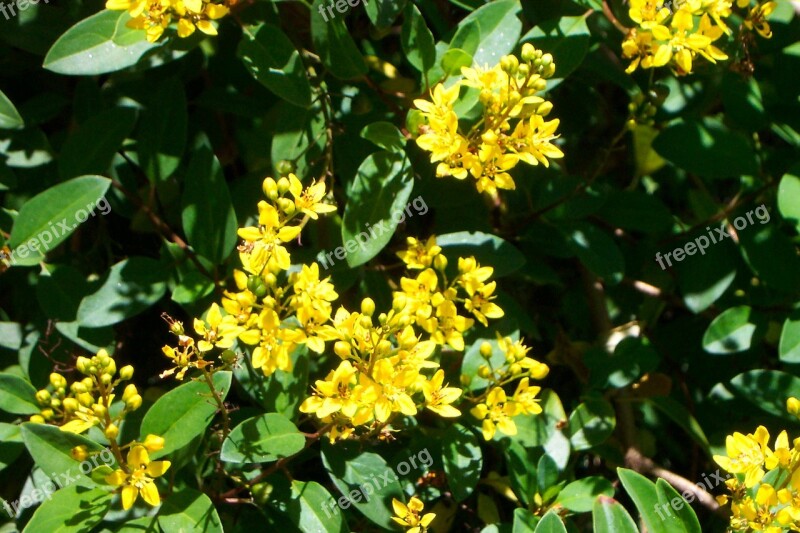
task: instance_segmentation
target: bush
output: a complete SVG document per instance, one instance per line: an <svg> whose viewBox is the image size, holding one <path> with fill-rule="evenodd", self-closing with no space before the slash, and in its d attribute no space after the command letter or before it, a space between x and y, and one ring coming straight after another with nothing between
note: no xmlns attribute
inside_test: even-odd
<svg viewBox="0 0 800 533"><path fill-rule="evenodd" d="M307 532L426 531L779 531L800 528L800 439L793 441L800 409L799 363L800 95L796 81L798 24L792 3L751 0L370 1L107 0L60 4L20 0L1 6L0 179L0 353L0 473L7 531L242 531L265 528Z"/></svg>

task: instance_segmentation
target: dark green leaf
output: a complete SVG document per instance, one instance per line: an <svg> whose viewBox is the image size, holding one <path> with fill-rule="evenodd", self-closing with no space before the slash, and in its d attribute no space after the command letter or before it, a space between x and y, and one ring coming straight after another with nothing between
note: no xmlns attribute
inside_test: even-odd
<svg viewBox="0 0 800 533"><path fill-rule="evenodd" d="M93 116L80 126L78 130L69 136L62 147L59 163L59 173L65 179L86 174L103 174L107 173L114 156L121 148L124 141L133 130L136 119L136 111L131 108L114 108L99 113Z"/></svg>
<svg viewBox="0 0 800 533"><path fill-rule="evenodd" d="M480 478L482 466L482 452L475 434L459 424L448 428L443 435L442 448L442 456L444 467L452 494L456 501L462 501L472 494Z"/></svg>
<svg viewBox="0 0 800 533"><path fill-rule="evenodd" d="M793 171L793 172L785 174L781 180L778 190L778 207L781 214L784 219L795 226L796 231L800 232L800 171Z"/></svg>
<svg viewBox="0 0 800 533"><path fill-rule="evenodd" d="M575 224L568 234L571 249L588 269L601 278L611 284L615 284L622 280L625 270L624 258L619 248L609 235L592 224L580 222Z"/></svg>
<svg viewBox="0 0 800 533"><path fill-rule="evenodd" d="M795 244L774 224L766 226L754 227L747 227L742 231L738 232L739 240L744 258L752 270L764 283L768 287L787 292L796 293L800 292L800 277L794 274L800 270L800 257L798 257ZM767 215L763 218L756 215L763 225L769 221L769 213L764 209ZM741 216L732 221L736 225L746 217Z"/></svg>
<svg viewBox="0 0 800 533"><path fill-rule="evenodd" d="M340 508L334 503L334 499L324 487L314 481L304 482L293 480L291 498L288 505L288 514L291 518L293 524L297 526L301 532L338 533L344 530L345 524Z"/></svg>
<svg viewBox="0 0 800 533"><path fill-rule="evenodd" d="M794 416L787 413L785 402L788 397L800 397L800 378L784 372L773 370L752 370L738 375L730 381L732 391L755 406L772 415L790 420L797 420Z"/></svg>
<svg viewBox="0 0 800 533"><path fill-rule="evenodd" d="M566 16L540 23L522 37L522 42L529 42L546 53L551 53L555 61L557 78L565 78L579 66L588 52L590 37L589 29L586 23L587 14L579 16Z"/></svg>
<svg viewBox="0 0 800 533"><path fill-rule="evenodd" d="M216 510L208 496L196 490L185 488L170 495L163 503L158 515L158 523L163 531L182 533L188 533L192 531L201 531L210 533L223 532L222 524Z"/></svg>
<svg viewBox="0 0 800 533"><path fill-rule="evenodd" d="M289 39L280 28L271 24L264 24L256 28L249 29L245 28L244 35L239 45L237 54L253 77L268 89L285 100L298 106L308 108L311 104L311 87L306 74L306 70L299 53ZM312 17L317 17L317 13L312 13Z"/></svg>
<svg viewBox="0 0 800 533"><path fill-rule="evenodd" d="M594 533L639 533L635 523L623 506L612 498L600 496L595 502L593 508L593 521Z"/></svg>
<svg viewBox="0 0 800 533"><path fill-rule="evenodd" d="M178 78L171 78L158 84L155 89L150 103L142 115L139 131L138 152L140 165L152 182L164 181L172 175L178 167L186 147L188 120L187 103L183 85Z"/></svg>
<svg viewBox="0 0 800 533"><path fill-rule="evenodd" d="M92 530L103 518L110 508L112 495L109 491L97 488L91 489L74 484L56 492L37 509L23 531L23 533L37 533L45 531L49 533L81 533Z"/></svg>
<svg viewBox="0 0 800 533"><path fill-rule="evenodd" d="M459 48L453 48L446 51L441 60L441 67L446 74L451 76L460 75L462 67L469 67L473 62L473 57L467 52Z"/></svg>
<svg viewBox="0 0 800 533"><path fill-rule="evenodd" d="M521 252L510 243L495 235L479 232L456 232L437 236L436 241L450 261L457 263L457 258L474 256L482 266L492 266L494 270L492 276L494 278L502 277L518 270L525 264L525 258Z"/></svg>
<svg viewBox="0 0 800 533"><path fill-rule="evenodd" d="M163 297L167 289L166 282L167 274L160 263L156 260L144 257L130 257L113 266L95 292L83 298L78 309L78 322L84 327L97 328L116 324L142 312L154 304Z"/></svg>
<svg viewBox="0 0 800 533"><path fill-rule="evenodd" d="M638 473L624 468L617 468L617 472L621 482L630 497L633 501L647 529L651 533L670 533L670 531L665 525L663 521L657 514L656 509L659 502L655 485L645 477Z"/></svg>
<svg viewBox="0 0 800 533"><path fill-rule="evenodd" d="M787 363L800 363L800 311L795 310L784 322L779 344L779 355L782 362Z"/></svg>
<svg viewBox="0 0 800 533"><path fill-rule="evenodd" d="M362 76L367 73L367 67L361 54L345 24L344 15L338 15L331 19L325 8L329 5L329 0L315 0L311 8L311 30L314 46L324 65L336 77L342 79L350 79Z"/></svg>
<svg viewBox="0 0 800 533"><path fill-rule="evenodd" d="M249 419L234 428L223 444L220 457L224 461L238 463L256 463L269 462L293 455L303 449L305 444L305 438L291 421L282 415L275 413L270 413Z"/></svg>
<svg viewBox="0 0 800 533"><path fill-rule="evenodd" d="M754 336L761 321L759 316L748 306L739 306L726 310L712 321L703 337L703 347L707 353L722 355L736 353L748 350L752 347Z"/></svg>
<svg viewBox="0 0 800 533"><path fill-rule="evenodd" d="M21 427L21 434L27 449L39 468L56 483L65 484L65 479L73 479L76 484L90 487L96 485L88 475L90 471L85 467L81 469L82 463L72 457L71 450L77 446L86 446L89 452L103 452L105 448L91 440L80 435L63 431L57 426L29 423L24 423ZM98 456L97 466L104 464L104 454ZM89 466L95 466L90 461Z"/></svg>
<svg viewBox="0 0 800 533"><path fill-rule="evenodd" d="M35 396L36 390L30 383L15 375L4 373L0 373L0 410L10 413L20 415L26 415L37 414L41 411Z"/></svg>
<svg viewBox="0 0 800 533"><path fill-rule="evenodd" d="M425 73L434 65L436 57L435 43L433 35L426 25L425 20L416 5L409 3L405 11L405 20L402 27L401 38L401 42L405 56L411 65L419 71Z"/></svg>
<svg viewBox="0 0 800 533"><path fill-rule="evenodd" d="M600 476L590 476L569 483L558 495L556 502L566 508L574 512L579 513L587 512L591 511L594 503L600 495L611 497L614 493L614 488L611 482Z"/></svg>
<svg viewBox="0 0 800 533"><path fill-rule="evenodd" d="M8 97L0 90L0 129L19 129L24 127L24 122L16 108Z"/></svg>
<svg viewBox="0 0 800 533"><path fill-rule="evenodd" d="M368 140L379 147L387 151L400 153L404 151L406 143L406 138L398 128L389 122L374 122L364 127L360 134L362 138Z"/></svg>
<svg viewBox="0 0 800 533"><path fill-rule="evenodd" d="M610 436L616 425L615 412L612 405L603 399L589 399L577 407L570 415L569 422L570 442L574 450L585 450L602 443Z"/></svg>
<svg viewBox="0 0 800 533"><path fill-rule="evenodd" d="M659 478L656 482L656 489L660 507L659 517L663 516L664 523L670 532L679 533L703 533L695 513L691 507L673 487L663 479Z"/></svg>

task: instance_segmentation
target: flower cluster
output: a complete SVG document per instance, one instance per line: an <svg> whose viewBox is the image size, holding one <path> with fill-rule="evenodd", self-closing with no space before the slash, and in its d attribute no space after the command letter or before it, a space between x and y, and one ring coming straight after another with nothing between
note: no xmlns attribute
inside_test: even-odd
<svg viewBox="0 0 800 533"><path fill-rule="evenodd" d="M736 432L726 438L726 456L714 455L714 460L725 470L735 476L725 482L732 496L718 496L718 501L724 505L730 501L732 514L731 521L731 531L765 531L777 533L788 529L800 531L800 438L796 438L790 443L787 432L781 431L771 449L769 445L770 434L765 427L759 426L754 433L746 435ZM787 402L788 411L796 415L800 409L800 400L791 397Z"/></svg>
<svg viewBox="0 0 800 533"><path fill-rule="evenodd" d="M183 332L182 325L174 323L171 327L180 340L177 347L164 346L164 353L177 365L162 376L176 372L180 380L189 368L204 368L212 362L205 358L213 348L221 349L222 363L229 364L237 359L231 349L237 341L252 348L252 366L269 376L277 370L288 371L292 369L291 352L303 344L314 352L321 353L330 337L323 334L325 324L332 318L332 303L338 296L328 278L320 279L320 269L316 263L288 274L292 263L291 256L285 245L298 237L309 220L336 210L335 206L323 202L326 192L324 183L314 183L305 189L294 174L276 180L268 177L262 184L267 200L258 203L258 225L239 229L238 235L245 241L239 248L243 270L234 271L235 290L225 292L220 305L213 304L204 320L194 319L193 329L200 339L197 343Z"/></svg>
<svg viewBox="0 0 800 533"><path fill-rule="evenodd" d="M109 440L117 437L119 424L129 412L135 411L142 405L142 399L135 385L129 384L124 388L122 396L123 407L112 417L111 406L115 397L114 390L123 382L132 379L134 368L129 365L121 368L118 374L114 359L104 350L100 350L96 355L91 358L77 357L76 369L86 377L67 386L67 379L62 375L54 372L50 376L50 388L39 390L36 394L36 398L42 408L40 414L31 416L31 422L58 424L63 431L75 433L83 433L94 426L100 426Z"/></svg>
<svg viewBox="0 0 800 533"><path fill-rule="evenodd" d="M678 0L671 2L660 0L631 0L629 16L638 26L630 30L622 44L623 57L632 61L627 69L628 74L640 67L644 69L669 66L679 75L689 74L698 55L713 63L719 60L725 60L729 57L713 44L725 34L732 33L725 21L732 13L734 0ZM776 2L759 2L750 9L743 25L748 29L754 29L765 38L771 37L771 31L765 18L774 10ZM750 0L735 0L738 8L750 7Z"/></svg>
<svg viewBox="0 0 800 533"><path fill-rule="evenodd" d="M92 473L93 480L104 479L107 484L121 487L122 503L125 510L132 507L139 494L149 504L155 506L160 505L160 496L152 479L162 475L171 466L169 461L150 462L148 452L158 451L164 448L165 438L149 433L142 442L134 441L122 446L118 445L119 426L127 414L139 408L143 402L134 383L126 385L122 394L122 406L118 409L113 403L115 396L114 391L122 382L131 380L135 369L129 365L117 370L115 361L105 350L101 350L92 358L78 357L74 367L85 377L68 385L66 378L57 372L50 375L50 387L36 392L36 399L42 407L41 413L30 418L30 422L58 424L62 431L80 434L95 426L100 428L109 442L111 450L119 468L115 471L107 465L98 466ZM81 445L71 449L71 456L78 461L85 461L87 457L107 452L90 452L86 445ZM121 455L124 449L129 449L127 460Z"/></svg>
<svg viewBox="0 0 800 533"><path fill-rule="evenodd" d="M497 368L492 368L491 361L494 355L494 349L490 342L481 343L480 353L488 362L479 367L478 376L489 381L488 390L477 398L469 398L478 404L469 412L482 423L482 432L485 440L491 440L498 430L507 435L514 435L518 432L513 418L518 415L528 414L535 415L543 412L536 395L540 392L541 387L530 385L530 379L540 380L545 378L550 371L547 365L527 356L530 349L521 342L498 334L498 345L506 361ZM513 396L509 398L502 386L519 380ZM463 385L469 385L473 377L463 374L461 380Z"/></svg>
<svg viewBox="0 0 800 533"><path fill-rule="evenodd" d="M446 271L448 262L433 236L424 242L408 238L408 248L398 254L410 270L421 271L416 277L402 277L399 290L394 293L392 309L375 317L375 303L369 298L362 301L360 312L350 312L343 307L338 309L330 324L320 329L320 339L334 341L334 352L342 361L325 379L316 381L313 394L300 407L301 412L312 413L323 423L331 426L330 441L351 437L359 426L368 430L367 434L381 430L395 414L415 416L420 408L425 408L443 417L457 417L462 413L452 405L462 394L461 389L445 385L445 373L432 358L438 345L446 345L459 352L464 349L463 333L474 325L475 319L462 315L459 306L486 325L488 319L504 316L501 308L492 302L495 282L486 282L492 273L491 267L481 267L474 258L459 258L458 274L448 281ZM429 369L434 371L431 377L422 373Z"/></svg>
<svg viewBox="0 0 800 533"><path fill-rule="evenodd" d="M491 68L462 68L463 79L446 88L443 84L436 85L432 92L432 101L421 99L415 100L415 106L421 111L425 121L420 127L417 143L422 149L431 152L431 161L437 164L436 177L451 176L461 180L470 175L476 180L477 190L495 197L498 189L515 190L515 182L508 172L521 161L531 165L549 166L549 159L564 157L562 151L553 144L559 119L544 121L554 106L536 94L545 90L547 79L553 76L555 68L552 56L534 48L530 43L525 43L521 54L522 62L514 55L504 56L499 64ZM472 88L478 91L483 110L481 118L475 123L460 127L460 118L454 109L463 88Z"/></svg>
<svg viewBox="0 0 800 533"><path fill-rule="evenodd" d="M212 21L218 20L228 14L232 6L236 4L238 0L107 0L105 6L107 10L127 11L132 18L126 26L146 31L147 41L156 42L173 21L177 21L177 32L180 37L187 37L193 34L196 29L208 35L217 35L217 29Z"/></svg>
<svg viewBox="0 0 800 533"><path fill-rule="evenodd" d="M392 505L395 515L392 519L398 524L405 528L407 533L426 533L429 526L435 517L435 513L428 513L421 515L424 508L422 501L415 497L412 497L407 505L398 500L393 497Z"/></svg>

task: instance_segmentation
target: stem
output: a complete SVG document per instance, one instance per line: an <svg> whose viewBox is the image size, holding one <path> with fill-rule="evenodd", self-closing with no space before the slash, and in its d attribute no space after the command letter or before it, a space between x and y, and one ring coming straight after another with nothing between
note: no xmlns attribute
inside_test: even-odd
<svg viewBox="0 0 800 533"><path fill-rule="evenodd" d="M215 387L212 378L212 373L204 368L201 368L205 381L209 388L222 416L223 442L230 432L230 421L229 414L222 397Z"/></svg>

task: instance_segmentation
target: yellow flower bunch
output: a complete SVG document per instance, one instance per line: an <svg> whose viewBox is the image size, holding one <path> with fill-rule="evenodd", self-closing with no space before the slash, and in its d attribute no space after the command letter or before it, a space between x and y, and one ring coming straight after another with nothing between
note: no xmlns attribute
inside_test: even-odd
<svg viewBox="0 0 800 533"><path fill-rule="evenodd" d="M119 424L129 412L135 411L142 405L142 399L135 385L129 384L124 388L122 396L123 408L115 416L111 416L111 405L115 397L114 390L123 382L132 379L134 368L129 365L121 368L118 374L114 359L104 349L91 358L77 357L76 369L86 377L69 385L63 375L56 373L50 374L50 388L37 391L36 398L42 408L40 414L31 416L30 421L38 423L50 423L59 425L61 430L80 434L95 426L100 426L108 439L117 437Z"/></svg>
<svg viewBox="0 0 800 533"><path fill-rule="evenodd" d="M629 17L638 25L630 30L622 44L623 57L632 61L625 72L631 73L639 67L646 69L670 65L677 75L689 74L698 55L713 63L719 60L725 60L729 57L713 44L725 34L732 33L724 21L732 14L733 0L630 0ZM776 2L760 2L750 10L745 20L745 27L756 31L765 38L771 37L771 32L765 18L776 8ZM750 7L750 0L734 0L738 8Z"/></svg>
<svg viewBox="0 0 800 533"><path fill-rule="evenodd" d="M538 380L544 379L549 374L549 366L527 356L530 349L521 342L498 334L498 345L505 357L503 365L497 368L490 366L495 350L488 341L480 345L480 353L487 360L487 364L481 365L478 370L478 376L489 381L488 390L477 398L467 398L477 404L469 412L482 423L482 432L485 440L491 440L498 430L507 435L516 435L517 429L513 417L525 414L536 415L543 412L536 395L540 392L541 387L530 385L530 378ZM519 379L514 395L509 398L502 387ZM461 375L462 384L467 385L471 382L473 376Z"/></svg>
<svg viewBox="0 0 800 533"><path fill-rule="evenodd" d="M278 180L267 178L263 183L263 190L267 199L258 203L259 216L256 226L242 228L237 232L244 242L239 248L243 270L234 271L236 290L225 292L220 305L213 304L204 320L194 319L193 329L200 339L196 342L184 333L182 324L173 322L170 328L179 338L178 347L165 346L162 351L177 365L161 376L178 372L176 378L181 379L189 368L204 368L213 363L204 357L215 347L222 350L221 358L226 365L236 360L235 354L230 350L237 341L253 348L252 365L268 376L277 370L290 371L292 367L290 353L300 345L306 345L311 350L321 354L329 337L322 334L324 325L331 320L332 304L338 297L329 278L320 279L319 264L305 265L299 271L286 274L292 264L291 256L285 245L298 237L309 220L336 210L335 206L322 202L326 194L324 183L315 183L304 189L298 178L291 174Z"/></svg>
<svg viewBox="0 0 800 533"><path fill-rule="evenodd" d="M212 22L221 18L228 14L232 6L236 4L236 0L108 0L105 6L107 10L127 11L132 19L127 23L128 27L145 30L148 42L156 42L173 21L177 21L177 34L183 38L188 37L194 33L196 29L208 35L217 35L217 29Z"/></svg>
<svg viewBox="0 0 800 533"><path fill-rule="evenodd" d="M445 272L448 262L432 236L424 242L409 237L407 249L397 253L410 270L422 270L416 277L402 277L399 290L394 292L392 309L375 317L375 303L369 298L362 300L360 312L350 312L343 307L338 309L330 324L319 328L318 336L321 341L334 341L334 352L343 361L322 380L316 380L313 395L305 400L299 409L305 413L313 413L323 423L331 426L330 441L348 438L361 426L370 432L382 429L396 413L413 416L423 407L445 418L459 417L461 413L453 404L462 394L461 389L446 385L444 372L435 361L430 360L438 345L447 345L457 351L464 351L463 333L474 325L475 320L459 314L458 304L484 324L488 323L487 319L503 317L503 310L493 302L495 282L487 282L492 273L491 267L481 267L473 257L459 259L459 274L449 281ZM426 369L436 370L430 377L422 373ZM429 335L424 341L418 329Z"/></svg>
<svg viewBox="0 0 800 533"><path fill-rule="evenodd" d="M714 460L726 471L735 475L725 482L732 496L720 496L716 499L723 505L731 503L731 531L764 531L777 533L788 530L800 530L800 438L796 438L790 443L786 430L779 433L771 449L769 445L770 434L765 427L759 426L754 433L746 435L736 432L726 438L726 456L715 455ZM800 400L791 397L787 402L787 410L796 416L800 410Z"/></svg>
<svg viewBox="0 0 800 533"><path fill-rule="evenodd" d="M441 83L433 87L431 100L417 99L414 103L425 119L416 142L424 150L431 152L431 161L437 164L436 177L451 176L461 181L470 175L476 180L477 190L495 197L498 189L515 190L515 182L508 172L521 161L531 165L549 166L549 159L564 157L562 151L553 144L559 119L544 121L554 106L537 94L546 89L546 80L553 76L555 68L552 56L534 48L529 42L522 47L521 60L513 55L504 56L498 65L491 68L462 68L463 78L447 88ZM474 124L462 126L455 110L462 88L477 88L483 109L482 117Z"/></svg>
<svg viewBox="0 0 800 533"><path fill-rule="evenodd" d="M94 469L93 478L96 472L110 485L121 487L123 509L127 510L132 506L140 493L148 504L155 506L160 504L160 497L152 479L163 474L170 465L169 461L150 462L147 452L164 449L165 438L149 433L143 442L134 441L122 446L118 445L119 426L127 414L139 408L143 401L134 384L125 385L122 395L122 410L112 409L116 388L133 377L134 369L130 365L120 368L118 374L114 360L104 349L91 358L78 356L75 367L85 377L68 385L66 378L59 373L50 374L50 388L37 391L36 398L43 409L41 413L30 418L30 422L58 424L62 431L81 434L98 425L109 442L111 451L119 467L115 472L105 464ZM107 453L106 448L101 452L90 452L86 446L82 445L71 449L71 456L78 461L85 461L89 456ZM130 449L126 459L121 455L124 449ZM112 416L112 410L119 412Z"/></svg>
<svg viewBox="0 0 800 533"><path fill-rule="evenodd" d="M424 508L422 501L415 497L412 497L407 505L393 497L392 504L395 515L392 519L398 524L405 528L406 533L426 533L429 526L435 517L435 513L428 513L421 515Z"/></svg>

